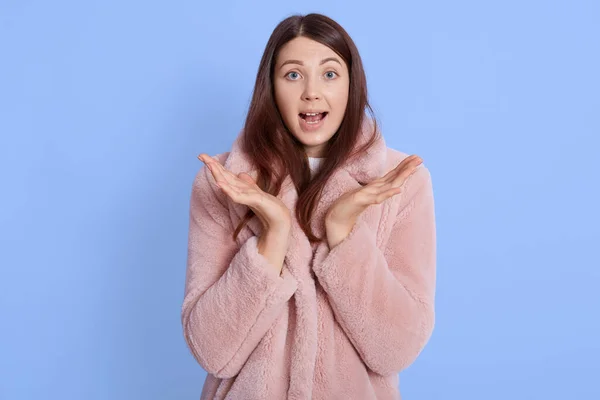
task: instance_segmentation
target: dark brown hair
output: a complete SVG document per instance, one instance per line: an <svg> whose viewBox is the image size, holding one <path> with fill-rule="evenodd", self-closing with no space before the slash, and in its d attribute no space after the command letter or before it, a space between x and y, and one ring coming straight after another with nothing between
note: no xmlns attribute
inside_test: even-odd
<svg viewBox="0 0 600 400"><path fill-rule="evenodd" d="M379 134L374 113L368 102L366 79L361 59L356 46L346 31L335 21L321 14L312 13L305 15L293 15L283 20L276 26L269 39L261 59L251 101L243 130L241 148L257 169L257 184L265 192L275 196L279 193L286 176L289 174L299 196L296 205L296 219L311 242L317 242L325 239L316 237L311 230L310 223L311 217L324 186L335 170L373 145ZM302 145L289 131L285 125L276 104L274 94L273 73L278 53L286 43L300 36L311 39L329 47L343 59L347 65L350 74L348 103L340 127L328 142L325 158L312 180L307 156ZM367 108L372 118L373 135L360 149L355 149L357 144ZM247 222L255 215L250 208L234 232L235 239Z"/></svg>

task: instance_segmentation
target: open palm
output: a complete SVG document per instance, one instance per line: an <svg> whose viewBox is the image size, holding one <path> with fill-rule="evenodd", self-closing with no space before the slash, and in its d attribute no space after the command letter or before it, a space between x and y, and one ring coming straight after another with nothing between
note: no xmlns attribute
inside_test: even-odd
<svg viewBox="0 0 600 400"><path fill-rule="evenodd" d="M290 220L290 212L286 205L278 198L260 189L253 177L246 173L241 173L237 175L228 170L215 159L206 154L202 154L197 157L206 164L211 172L219 188L236 203L245 205L252 209L259 219L265 228L280 223L284 223Z"/></svg>
<svg viewBox="0 0 600 400"><path fill-rule="evenodd" d="M326 221L336 225L353 225L357 217L370 205L379 204L402 191L402 187L410 175L415 172L416 168L422 163L422 159L416 155L412 155L407 157L397 166L382 177L376 179L362 187L344 194L331 206L327 213Z"/></svg>

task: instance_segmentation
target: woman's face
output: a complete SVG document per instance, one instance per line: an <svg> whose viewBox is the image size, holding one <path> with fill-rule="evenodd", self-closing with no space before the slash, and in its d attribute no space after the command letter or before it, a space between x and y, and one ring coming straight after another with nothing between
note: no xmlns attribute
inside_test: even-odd
<svg viewBox="0 0 600 400"><path fill-rule="evenodd" d="M284 45L277 56L274 72L274 87L276 103L286 126L293 136L302 143L308 156L313 157L322 157L328 141L338 129L343 119L348 99L349 89L349 73L346 63L330 48L320 43L304 37L297 37Z"/></svg>

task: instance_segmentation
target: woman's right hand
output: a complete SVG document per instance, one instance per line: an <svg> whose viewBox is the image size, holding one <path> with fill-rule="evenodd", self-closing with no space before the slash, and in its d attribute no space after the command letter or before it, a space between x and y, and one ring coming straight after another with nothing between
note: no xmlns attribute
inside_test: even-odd
<svg viewBox="0 0 600 400"><path fill-rule="evenodd" d="M291 215L290 211L287 207L280 199L261 190L252 177L246 173L234 174L223 167L220 162L204 153L198 156L198 159L205 163L211 172L217 184L223 191L228 196L236 203L248 206L258 217L266 231L282 231L291 228Z"/></svg>

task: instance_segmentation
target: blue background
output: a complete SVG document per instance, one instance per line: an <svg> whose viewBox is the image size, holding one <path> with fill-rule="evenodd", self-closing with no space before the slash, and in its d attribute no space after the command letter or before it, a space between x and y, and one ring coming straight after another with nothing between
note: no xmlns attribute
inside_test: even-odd
<svg viewBox="0 0 600 400"><path fill-rule="evenodd" d="M0 399L198 399L205 375L185 345L180 323L185 273L189 198L193 179L201 165L195 155L228 151L244 121L260 57L274 25L292 13L322 12L340 22L355 40L366 66L371 99L389 146L422 157L432 173L436 202L438 245L437 323L433 337L419 359L400 376L404 399L599 399L600 317L598 242L600 238L598 136L600 132L600 3L592 1L490 1L353 2L343 1L263 2L137 1L34 1L0 0L0 267Z"/></svg>

